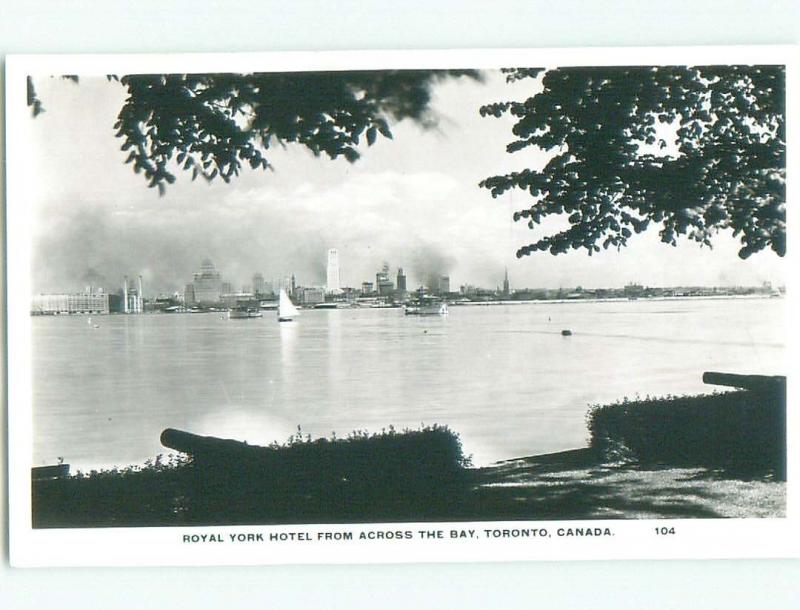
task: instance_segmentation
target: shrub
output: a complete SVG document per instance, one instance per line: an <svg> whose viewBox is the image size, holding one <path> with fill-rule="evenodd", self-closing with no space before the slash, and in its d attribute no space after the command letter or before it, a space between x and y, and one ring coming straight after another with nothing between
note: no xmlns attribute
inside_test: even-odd
<svg viewBox="0 0 800 610"><path fill-rule="evenodd" d="M282 445L256 447L234 442L211 440L219 448L186 457L148 460L145 466L95 472L59 479L33 482L33 527L137 526L203 524L392 521L433 519L445 516L463 488L462 478L470 459L464 456L459 436L448 428L436 425L398 432L391 428L375 434L356 430L345 438L312 439L299 430Z"/></svg>
<svg viewBox="0 0 800 610"><path fill-rule="evenodd" d="M775 393L744 390L706 395L626 400L612 404L592 406L587 416L591 447L607 459L621 453L642 464L701 466L723 468L741 474L773 473L777 478L785 479L786 442L785 421L785 396Z"/></svg>

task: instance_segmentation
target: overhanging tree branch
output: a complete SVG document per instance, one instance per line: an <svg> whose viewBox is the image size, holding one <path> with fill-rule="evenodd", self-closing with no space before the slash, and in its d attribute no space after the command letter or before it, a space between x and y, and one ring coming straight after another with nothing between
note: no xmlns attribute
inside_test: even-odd
<svg viewBox="0 0 800 610"><path fill-rule="evenodd" d="M656 67L569 68L549 70L542 76L542 91L523 101L503 101L480 108L481 115L499 117L508 114L516 119L507 151L511 153L533 146L553 154L542 171L528 170L490 177L479 183L496 197L514 188L528 191L534 202L514 215L515 221L526 219L531 230L549 216L566 215L570 226L518 249L518 258L540 250L556 254L583 248L591 255L603 248L625 246L632 234L642 232L653 224L660 225L660 240L675 246L680 235L709 246L714 232L730 228L740 238L742 259L768 247L781 256L785 254L785 140L785 76L783 66L670 66ZM539 77L539 70L506 69L508 82Z"/></svg>
<svg viewBox="0 0 800 610"><path fill-rule="evenodd" d="M117 79L127 90L127 96L114 128L128 154L126 161L154 187L163 193L167 184L173 183L179 170L191 172L193 180L200 176L210 181L218 177L227 182L239 174L244 164L255 170L271 168L266 155L274 144L298 143L317 154L334 159L341 156L354 163L360 156L358 147L364 137L368 146L374 144L378 137L391 138L390 122L405 119L421 120L429 110L431 86L441 79L455 77L479 78L479 73L469 70L388 70L288 73L129 75ZM29 77L28 103L35 115L43 110Z"/></svg>

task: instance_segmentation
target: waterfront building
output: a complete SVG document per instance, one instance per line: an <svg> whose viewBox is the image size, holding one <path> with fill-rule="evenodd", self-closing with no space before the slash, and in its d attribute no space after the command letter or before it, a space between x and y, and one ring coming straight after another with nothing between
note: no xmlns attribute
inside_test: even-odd
<svg viewBox="0 0 800 610"><path fill-rule="evenodd" d="M632 299L638 298L644 296L645 288L640 284L633 282L629 282L631 283L626 284L624 288L623 293L627 298Z"/></svg>
<svg viewBox="0 0 800 610"><path fill-rule="evenodd" d="M253 292L257 295L264 294L266 293L265 288L265 282L264 278L262 274L257 272L253 275L252 280L252 288Z"/></svg>
<svg viewBox="0 0 800 610"><path fill-rule="evenodd" d="M341 292L341 281L340 274L338 250L334 248L328 250L326 289L327 293L335 294Z"/></svg>
<svg viewBox="0 0 800 610"><path fill-rule="evenodd" d="M359 298L360 294L359 290L354 288L348 287L342 287L342 293L338 299L335 300L342 301L350 303L354 303Z"/></svg>
<svg viewBox="0 0 800 610"><path fill-rule="evenodd" d="M221 294L230 294L234 292L233 285L231 282L223 281L221 284Z"/></svg>
<svg viewBox="0 0 800 610"><path fill-rule="evenodd" d="M251 303L257 300L252 292L243 291L239 292L225 293L220 296L220 303L227 307L234 307L242 303Z"/></svg>
<svg viewBox="0 0 800 610"><path fill-rule="evenodd" d="M407 291L407 278L404 272L402 267L398 268L396 282L397 280L397 292L403 293Z"/></svg>
<svg viewBox="0 0 800 610"><path fill-rule="evenodd" d="M118 293L108 293L108 313L122 313L122 296Z"/></svg>
<svg viewBox="0 0 800 610"><path fill-rule="evenodd" d="M185 285L183 297L183 302L185 306L189 307L193 306L196 302L194 294L194 289L193 282Z"/></svg>
<svg viewBox="0 0 800 610"><path fill-rule="evenodd" d="M298 302L303 305L313 305L325 302L325 292L322 288L316 287L306 287L298 289Z"/></svg>
<svg viewBox="0 0 800 610"><path fill-rule="evenodd" d="M46 294L36 295L32 298L31 313L35 315L81 314L106 314L110 312L109 301L109 295L101 291L70 294Z"/></svg>
<svg viewBox="0 0 800 610"><path fill-rule="evenodd" d="M365 295L373 293L374 289L373 283L371 282L362 282L361 288L361 292L364 296Z"/></svg>
<svg viewBox="0 0 800 610"><path fill-rule="evenodd" d="M390 278L389 271L389 263L384 262L380 271L376 275L376 281L375 286L379 295L390 295L394 290L394 285Z"/></svg>
<svg viewBox="0 0 800 610"><path fill-rule="evenodd" d="M138 282L129 281L127 274L123 279L122 294L122 313L142 313L144 310L143 285L142 276L138 275Z"/></svg>
<svg viewBox="0 0 800 610"><path fill-rule="evenodd" d="M216 270L211 260L207 258L202 261L200 273L194 273L194 278L192 283L193 291L193 304L201 305L204 304L214 304L218 303L223 292L223 283L220 275ZM226 292L232 292L231 289Z"/></svg>
<svg viewBox="0 0 800 610"><path fill-rule="evenodd" d="M447 295L450 291L450 280L449 276L441 276L439 280L439 290L440 294Z"/></svg>
<svg viewBox="0 0 800 610"><path fill-rule="evenodd" d="M510 295L510 287L507 268L506 266L505 271L503 286L503 295L507 297Z"/></svg>

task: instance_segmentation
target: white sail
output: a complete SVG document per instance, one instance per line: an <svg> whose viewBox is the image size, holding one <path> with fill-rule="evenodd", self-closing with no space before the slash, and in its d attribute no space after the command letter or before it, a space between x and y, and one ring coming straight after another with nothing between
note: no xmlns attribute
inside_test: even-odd
<svg viewBox="0 0 800 610"><path fill-rule="evenodd" d="M281 289L279 295L278 318L280 320L290 320L300 314L299 312L293 304L284 289Z"/></svg>

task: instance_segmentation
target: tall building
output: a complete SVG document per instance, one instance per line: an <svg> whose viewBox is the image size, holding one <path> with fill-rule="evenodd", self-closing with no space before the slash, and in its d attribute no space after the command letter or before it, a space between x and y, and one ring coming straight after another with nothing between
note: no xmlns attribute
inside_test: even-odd
<svg viewBox="0 0 800 610"><path fill-rule="evenodd" d="M263 275L260 273L255 273L252 278L252 289L255 295L266 294L265 285L265 281Z"/></svg>
<svg viewBox="0 0 800 610"><path fill-rule="evenodd" d="M140 274L136 283L131 280L129 281L128 276L124 276L122 290L122 313L142 313L144 310L143 285L142 277Z"/></svg>
<svg viewBox="0 0 800 610"><path fill-rule="evenodd" d="M219 302L223 289L221 276L216 270L211 260L207 258L202 261L200 273L194 273L194 279L192 283L194 296L194 303L199 304L215 304Z"/></svg>
<svg viewBox="0 0 800 610"><path fill-rule="evenodd" d="M439 280L439 292L445 295L450 292L450 280L449 276L441 276Z"/></svg>
<svg viewBox="0 0 800 610"><path fill-rule="evenodd" d="M341 290L341 284L339 262L338 250L334 248L328 250L327 274L326 289L327 293L339 293Z"/></svg>
<svg viewBox="0 0 800 610"><path fill-rule="evenodd" d="M508 275L507 266L505 269L505 273L503 285L503 295L505 296L509 296L510 294L510 288Z"/></svg>
<svg viewBox="0 0 800 610"><path fill-rule="evenodd" d="M398 268L397 277L397 292L407 292L407 279L402 267Z"/></svg>
<svg viewBox="0 0 800 610"><path fill-rule="evenodd" d="M143 280L141 275L139 275L138 278L137 292L138 300L138 313L142 313L144 310L144 303L143 284Z"/></svg>
<svg viewBox="0 0 800 610"><path fill-rule="evenodd" d="M376 275L376 289L379 295L387 295L392 293L394 289L394 285L390 278L389 271L389 263L384 262L380 271Z"/></svg>

